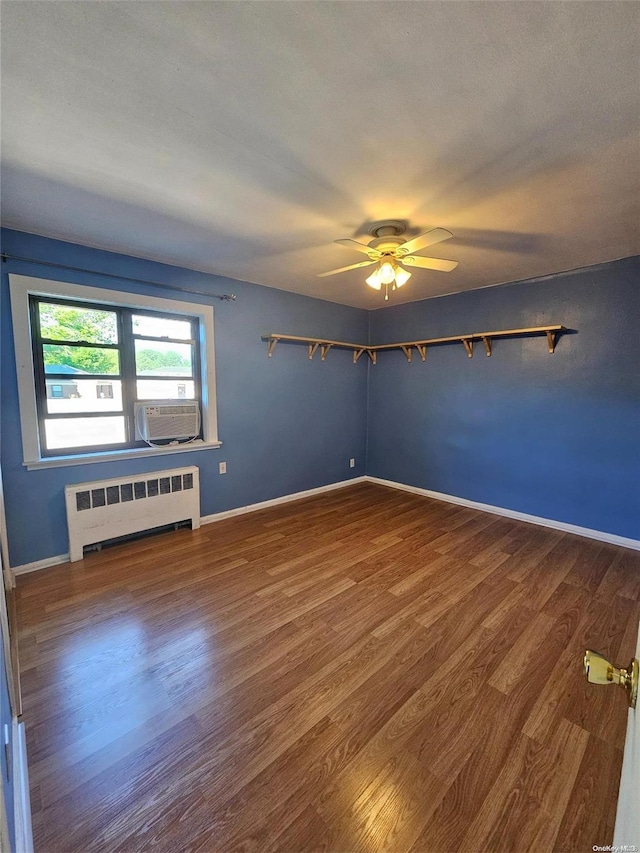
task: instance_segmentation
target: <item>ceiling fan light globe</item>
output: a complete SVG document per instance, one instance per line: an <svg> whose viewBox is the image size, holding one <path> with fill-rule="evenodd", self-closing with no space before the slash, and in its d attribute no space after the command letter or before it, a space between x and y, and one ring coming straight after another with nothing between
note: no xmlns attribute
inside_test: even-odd
<svg viewBox="0 0 640 853"><path fill-rule="evenodd" d="M391 262L386 261L380 265L379 272L379 277L381 282L385 284L389 284L394 281L396 272L394 266Z"/></svg>
<svg viewBox="0 0 640 853"><path fill-rule="evenodd" d="M371 287L376 290L380 290L382 283L379 276L379 271L377 268L370 276L365 279L366 283Z"/></svg>
<svg viewBox="0 0 640 853"><path fill-rule="evenodd" d="M404 285L408 281L412 274L406 270L402 268L398 267L395 272L395 283L398 288Z"/></svg>

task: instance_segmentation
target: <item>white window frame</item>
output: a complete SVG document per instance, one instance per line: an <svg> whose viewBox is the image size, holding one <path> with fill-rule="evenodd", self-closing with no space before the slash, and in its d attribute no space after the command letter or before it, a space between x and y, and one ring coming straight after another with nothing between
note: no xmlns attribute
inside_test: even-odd
<svg viewBox="0 0 640 853"><path fill-rule="evenodd" d="M212 306L100 288L13 274L9 275L23 453L23 465L29 470L153 456L161 456L221 447L217 429L214 334L214 312ZM33 296L69 299L91 303L184 315L198 319L200 360L203 439L185 445L159 448L131 448L51 456L42 456L39 438L29 300Z"/></svg>

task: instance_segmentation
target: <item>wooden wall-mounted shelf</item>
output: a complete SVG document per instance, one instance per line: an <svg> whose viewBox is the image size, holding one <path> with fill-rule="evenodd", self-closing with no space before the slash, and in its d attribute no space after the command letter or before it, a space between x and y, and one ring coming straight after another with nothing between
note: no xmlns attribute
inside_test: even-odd
<svg viewBox="0 0 640 853"><path fill-rule="evenodd" d="M268 357L272 356L278 341L307 344L308 358L312 359L319 348L322 362L326 359L327 353L333 347L353 350L353 364L366 352L373 364L377 364L377 353L383 350L401 349L410 363L414 347L420 356L422 361L426 360L427 346L451 343L462 343L469 359L473 357L473 346L475 341L482 341L487 357L492 355L492 339L500 337L514 337L536 335L545 335L549 354L554 352L558 332L567 330L561 325L548 325L544 326L484 332L455 336L409 341L378 345L366 345L316 338L294 336L272 333L262 337L268 344Z"/></svg>

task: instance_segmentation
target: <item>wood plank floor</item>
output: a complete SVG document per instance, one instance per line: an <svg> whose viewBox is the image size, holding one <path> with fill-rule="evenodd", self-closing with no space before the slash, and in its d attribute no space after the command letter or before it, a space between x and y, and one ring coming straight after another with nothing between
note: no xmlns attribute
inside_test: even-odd
<svg viewBox="0 0 640 853"><path fill-rule="evenodd" d="M21 638L21 665L36 851L204 851L501 851L583 851L611 843L627 713L623 691L586 685L580 671L585 647L596 648L625 666L633 655L640 612L640 553L369 484L358 485L207 526L198 531L183 530L103 550L79 562L20 577L17 591Z"/></svg>

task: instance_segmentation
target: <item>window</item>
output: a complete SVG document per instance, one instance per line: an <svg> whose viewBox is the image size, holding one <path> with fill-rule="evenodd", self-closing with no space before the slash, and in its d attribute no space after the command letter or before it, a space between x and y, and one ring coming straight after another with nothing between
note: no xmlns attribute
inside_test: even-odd
<svg viewBox="0 0 640 853"><path fill-rule="evenodd" d="M207 306L33 279L11 274L10 278L25 464L30 468L101 460L123 455L138 456L219 446L216 428L213 363L213 308ZM136 425L136 403L150 400L196 400L201 410L201 432L190 445L170 445L170 439L154 442L153 450L144 442Z"/></svg>
<svg viewBox="0 0 640 853"><path fill-rule="evenodd" d="M97 450L144 446L135 424L135 403L142 400L181 399L200 401L199 361L197 319L93 304L30 296L30 308L40 445L43 456L57 455L60 451Z"/></svg>
<svg viewBox="0 0 640 853"><path fill-rule="evenodd" d="M111 382L107 383L96 383L96 393L98 397L102 399L107 398L113 399L113 386Z"/></svg>

